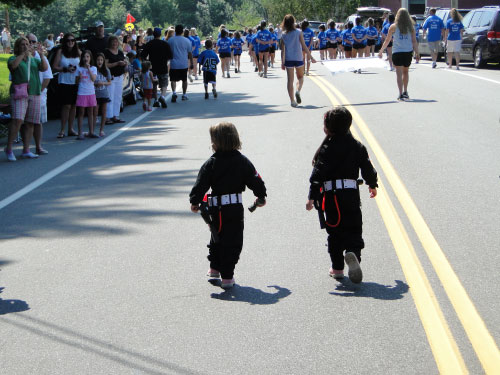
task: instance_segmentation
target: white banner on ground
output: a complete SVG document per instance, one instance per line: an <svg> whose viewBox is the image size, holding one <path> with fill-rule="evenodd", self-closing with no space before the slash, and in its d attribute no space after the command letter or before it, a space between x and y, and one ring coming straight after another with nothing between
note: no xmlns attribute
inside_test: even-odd
<svg viewBox="0 0 500 375"><path fill-rule="evenodd" d="M320 62L327 67L333 74L354 71L359 69L364 70L371 68L378 68L385 69L389 66L387 62L383 59L376 57L368 57L364 58L342 59L328 60L324 60Z"/></svg>

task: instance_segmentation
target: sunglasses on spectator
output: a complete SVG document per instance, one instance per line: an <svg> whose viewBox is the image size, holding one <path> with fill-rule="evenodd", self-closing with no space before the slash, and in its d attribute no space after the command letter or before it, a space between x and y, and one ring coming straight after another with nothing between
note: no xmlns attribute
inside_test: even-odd
<svg viewBox="0 0 500 375"><path fill-rule="evenodd" d="M75 39L67 39L66 43L67 42L75 42Z"/></svg>
<svg viewBox="0 0 500 375"><path fill-rule="evenodd" d="M35 44L38 42L35 40L29 40L29 43L31 44Z"/></svg>

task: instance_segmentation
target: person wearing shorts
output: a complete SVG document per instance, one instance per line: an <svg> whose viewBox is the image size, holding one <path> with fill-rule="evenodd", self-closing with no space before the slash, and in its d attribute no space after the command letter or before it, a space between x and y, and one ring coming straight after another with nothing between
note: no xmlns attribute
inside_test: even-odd
<svg viewBox="0 0 500 375"><path fill-rule="evenodd" d="M30 159L39 157L31 152L29 148L33 132L33 126L40 123L41 93L40 71L46 71L48 67L46 58L41 60L34 57L35 49L25 37L19 37L14 44L14 55L9 58L7 63L12 79L12 83L10 91L11 97L12 121L9 128L7 144L5 151L8 161L16 161L12 148L15 139L24 121L26 128L23 139L23 150L21 157ZM28 83L27 93L26 97L15 97L14 85L24 84ZM37 44L39 54L43 53L41 44Z"/></svg>
<svg viewBox="0 0 500 375"><path fill-rule="evenodd" d="M464 31L464 26L461 22L462 18L459 12L454 8L450 12L450 18L447 22L445 36L445 41L447 45L448 69L452 69L453 61L453 57L455 57L456 63L456 69L459 70L460 58L461 45Z"/></svg>
<svg viewBox="0 0 500 375"><path fill-rule="evenodd" d="M390 40L393 40L393 49L392 60L396 70L397 83L399 91L399 95L397 99L401 101L410 99L407 91L409 79L409 70L414 52L416 57L417 61L420 59L418 51L418 44L416 40L416 35L411 18L408 12L405 8L400 8L397 13L394 23L389 27L387 37L379 53L379 57L382 58L382 53L388 46Z"/></svg>
<svg viewBox="0 0 500 375"><path fill-rule="evenodd" d="M217 65L220 61L216 53L212 50L213 44L212 40L207 39L205 42L205 51L202 52L198 58L198 62L202 68L203 73L203 77L205 92L205 99L209 99L208 89L208 85L212 83L212 90L214 98L217 98L216 83Z"/></svg>
<svg viewBox="0 0 500 375"><path fill-rule="evenodd" d="M292 107L297 107L301 102L300 90L302 89L304 77L304 61L301 52L306 51L307 56L314 63L316 62L306 45L301 31L296 29L295 24L295 19L293 15L289 14L283 18L283 29L281 49L282 70L286 70L287 74L287 89L291 104ZM297 81L295 94L294 98L294 70L297 77Z"/></svg>
<svg viewBox="0 0 500 375"><path fill-rule="evenodd" d="M184 30L183 25L176 25L175 30L175 36L170 38L167 42L169 44L173 54L173 57L170 63L170 70L169 75L171 83L172 93L171 101L175 103L177 99L176 86L176 82L182 81L182 92L183 90L182 99L183 101L188 100L186 93L188 85L187 77L188 67L193 65L194 67L192 49L192 42L183 36Z"/></svg>
<svg viewBox="0 0 500 375"><path fill-rule="evenodd" d="M422 27L423 31L423 39L425 40L426 35L428 31L427 40L433 63L432 64L432 68L436 68L437 64L438 48L444 32L445 26L442 19L436 15L436 8L431 8L429 12L430 16L426 19Z"/></svg>

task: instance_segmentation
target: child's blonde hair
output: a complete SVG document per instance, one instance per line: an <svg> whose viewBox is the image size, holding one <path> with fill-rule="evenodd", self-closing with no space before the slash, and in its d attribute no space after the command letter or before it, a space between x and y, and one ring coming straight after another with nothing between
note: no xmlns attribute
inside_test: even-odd
<svg viewBox="0 0 500 375"><path fill-rule="evenodd" d="M221 122L217 124L212 126L211 126L209 130L212 144L212 148L216 151L225 152L230 151L237 150L241 149L241 144L238 132L234 124L227 122Z"/></svg>

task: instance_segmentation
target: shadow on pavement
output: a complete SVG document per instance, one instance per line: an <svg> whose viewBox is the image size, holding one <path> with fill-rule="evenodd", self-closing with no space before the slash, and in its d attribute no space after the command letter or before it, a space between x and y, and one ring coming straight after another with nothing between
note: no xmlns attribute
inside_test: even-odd
<svg viewBox="0 0 500 375"><path fill-rule="evenodd" d="M175 196L186 198L198 174L198 169L173 169L170 164L181 159L176 156L176 151L184 146L151 144L141 139L146 131L149 136L164 136L174 129L162 126L156 126L154 121L127 130L127 137L120 138L108 144L98 152L69 168L52 180L19 200L23 204L34 208L28 216L14 210L9 211L9 220L3 221L0 239L8 239L24 237L70 237L87 233L111 235L121 235L129 231L122 223L139 222L150 222L166 216L191 216L189 210L180 212L156 205L144 205L144 201ZM85 181L80 177L86 175Z"/></svg>
<svg viewBox="0 0 500 375"><path fill-rule="evenodd" d="M344 104L345 107L354 106L362 106L375 105L388 104L392 104L399 103L399 101L395 100L391 100L393 101L374 102L358 103L352 103ZM420 103L436 103L437 101L432 99L432 100L415 99L409 98L411 99L405 101L405 102Z"/></svg>
<svg viewBox="0 0 500 375"><path fill-rule="evenodd" d="M72 330L64 327L22 314L17 314L15 319L3 319L2 322L55 342L59 344L63 344L82 351L96 355L115 362L123 366L133 369L138 370L142 373L155 375L171 373L191 375L199 374L199 372L168 362L144 355L138 352L127 349L121 347ZM160 370L151 369L153 367L159 368ZM21 318L24 322L20 322Z"/></svg>
<svg viewBox="0 0 500 375"><path fill-rule="evenodd" d="M404 298L404 296L409 290L409 285L400 280L395 280L396 285L392 286L379 284L374 282L364 282L360 284L353 284L348 278L344 278L336 287L336 292L330 292L331 295L346 297L364 297L385 300L395 300Z"/></svg>
<svg viewBox="0 0 500 375"><path fill-rule="evenodd" d="M5 300L1 298L0 299L0 316L5 315L11 313L16 313L29 310L29 306L25 301L19 300ZM1 294L4 289L5 288L1 287L0 286L0 292Z"/></svg>
<svg viewBox="0 0 500 375"><path fill-rule="evenodd" d="M280 299L288 297L292 292L288 289L273 284L267 287L277 289L277 293L269 293L256 288L236 284L233 288L226 290L219 294L215 293L210 294L212 298L227 301L246 302L252 305L268 305L278 303ZM220 280L209 280L210 283L215 286L220 286Z"/></svg>

